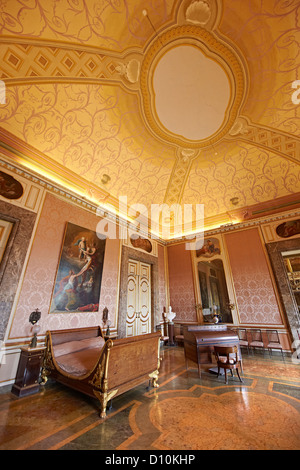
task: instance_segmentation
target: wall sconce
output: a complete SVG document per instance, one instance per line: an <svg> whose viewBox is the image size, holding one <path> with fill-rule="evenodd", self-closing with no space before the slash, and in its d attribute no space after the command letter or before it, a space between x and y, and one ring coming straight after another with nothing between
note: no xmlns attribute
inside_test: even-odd
<svg viewBox="0 0 300 470"><path fill-rule="evenodd" d="M105 335L109 336L110 334L110 328L111 322L108 318L108 310L106 306L103 310L102 320L103 322L103 329L107 324L107 327Z"/></svg>
<svg viewBox="0 0 300 470"><path fill-rule="evenodd" d="M33 337L30 344L30 348L36 348L37 346L37 334L38 334L40 330L40 326L36 323L40 320L41 316L41 312L37 309L31 313L29 317L29 322L33 325L32 329Z"/></svg>
<svg viewBox="0 0 300 470"><path fill-rule="evenodd" d="M103 310L102 318L103 326L104 328L106 324L108 319L108 309L106 306Z"/></svg>

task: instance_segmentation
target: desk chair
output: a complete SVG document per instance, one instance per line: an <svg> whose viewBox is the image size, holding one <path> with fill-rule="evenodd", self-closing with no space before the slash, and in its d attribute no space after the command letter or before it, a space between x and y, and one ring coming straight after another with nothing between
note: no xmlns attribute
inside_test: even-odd
<svg viewBox="0 0 300 470"><path fill-rule="evenodd" d="M220 369L223 368L225 373L225 384L228 384L227 371L229 369L233 377L233 370L236 370L239 379L243 384L243 381L239 373L239 366L241 366L241 362L238 358L238 350L237 346L215 346L214 349L215 354L218 368L218 378L220 373Z"/></svg>

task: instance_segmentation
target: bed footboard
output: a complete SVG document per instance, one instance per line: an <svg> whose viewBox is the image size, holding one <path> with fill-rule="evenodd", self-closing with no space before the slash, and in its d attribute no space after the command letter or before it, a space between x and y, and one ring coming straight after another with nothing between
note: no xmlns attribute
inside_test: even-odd
<svg viewBox="0 0 300 470"><path fill-rule="evenodd" d="M94 365L81 373L75 369L73 373L63 368L55 354L55 343L57 344L56 332L48 331L46 337L46 349L41 373L42 385L46 384L49 377L71 388L82 392L99 400L100 406L100 417L105 419L107 404L111 399L145 382L150 380L153 387L158 387L158 380L160 360L160 332L152 333L131 338L126 338L113 341L108 339L100 350L93 348L74 351L64 357L70 360L72 366L82 359L82 363ZM63 348L68 350L68 335L65 334L65 343L59 341Z"/></svg>

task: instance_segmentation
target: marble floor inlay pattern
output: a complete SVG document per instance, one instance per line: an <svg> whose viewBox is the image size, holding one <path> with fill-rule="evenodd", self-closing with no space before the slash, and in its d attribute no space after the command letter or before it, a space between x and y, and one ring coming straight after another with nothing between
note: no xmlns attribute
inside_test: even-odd
<svg viewBox="0 0 300 470"><path fill-rule="evenodd" d="M53 382L49 383L37 394L20 399L10 393L10 387L0 389L1 403L0 450L150 450L154 451L193 450L300 450L300 366L287 357L284 362L279 354L271 358L261 353L243 356L244 383L240 383L237 377L229 377L228 386L224 382L224 377L218 377L205 370L200 380L196 366L191 363L189 369L185 368L184 353L181 347L165 348L160 352L162 357L158 389L146 389L146 383L118 397L113 401L105 419L99 419L98 401Z"/></svg>

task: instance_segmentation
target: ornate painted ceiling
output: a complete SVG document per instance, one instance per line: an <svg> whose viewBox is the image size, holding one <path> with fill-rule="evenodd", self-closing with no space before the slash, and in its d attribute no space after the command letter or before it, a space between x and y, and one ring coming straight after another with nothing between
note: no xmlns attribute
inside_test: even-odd
<svg viewBox="0 0 300 470"><path fill-rule="evenodd" d="M118 207L120 196L126 198L128 206L143 204L150 213L152 204L187 205L204 204L205 228L238 222L264 212L288 209L299 202L300 178L300 105L292 99L295 83L300 77L300 1L268 0L180 0L1 0L0 5L1 47L1 80L5 83L6 99L0 106L2 154L48 179L70 188L78 195L96 203Z"/></svg>

